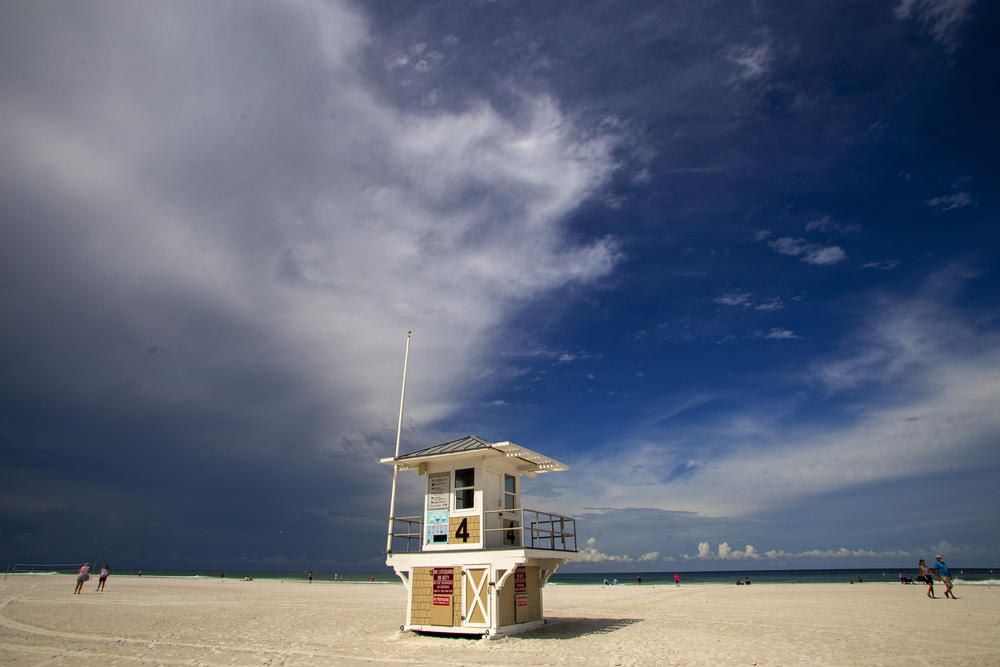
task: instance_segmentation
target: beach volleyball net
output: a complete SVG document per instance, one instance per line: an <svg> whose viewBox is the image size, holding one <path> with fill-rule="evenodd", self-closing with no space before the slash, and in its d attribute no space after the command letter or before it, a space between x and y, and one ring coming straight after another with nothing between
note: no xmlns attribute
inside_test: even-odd
<svg viewBox="0 0 1000 667"><path fill-rule="evenodd" d="M10 574L74 574L78 572L82 563L12 563L8 563L7 569L4 574L4 579Z"/></svg>

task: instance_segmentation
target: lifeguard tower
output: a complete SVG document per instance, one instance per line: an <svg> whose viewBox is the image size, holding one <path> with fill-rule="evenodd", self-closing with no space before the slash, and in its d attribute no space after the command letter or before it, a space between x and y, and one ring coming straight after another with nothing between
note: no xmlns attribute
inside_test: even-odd
<svg viewBox="0 0 1000 667"><path fill-rule="evenodd" d="M491 442L471 436L380 461L401 470L412 470L426 478L423 515L415 517L390 517L386 565L392 566L408 590L405 630L486 635L492 637L526 631L543 624L543 588L551 575L578 552L574 519L521 506L521 477L568 469L567 465L510 442Z"/></svg>

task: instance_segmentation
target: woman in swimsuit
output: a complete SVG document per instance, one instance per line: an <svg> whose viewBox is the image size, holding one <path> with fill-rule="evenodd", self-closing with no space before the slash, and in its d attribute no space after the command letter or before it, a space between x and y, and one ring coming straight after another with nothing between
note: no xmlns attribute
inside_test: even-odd
<svg viewBox="0 0 1000 667"><path fill-rule="evenodd" d="M933 583L933 574L926 564L924 559L920 559L919 564L919 575L928 585L927 596L935 599Z"/></svg>
<svg viewBox="0 0 1000 667"><path fill-rule="evenodd" d="M78 572L74 594L80 594L82 588L85 581L89 580L89 563L85 563L85 565L80 568Z"/></svg>

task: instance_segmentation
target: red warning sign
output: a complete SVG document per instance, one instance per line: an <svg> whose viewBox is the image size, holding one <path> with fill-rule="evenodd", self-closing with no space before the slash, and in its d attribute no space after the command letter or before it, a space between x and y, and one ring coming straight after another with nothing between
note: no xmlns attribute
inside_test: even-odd
<svg viewBox="0 0 1000 667"><path fill-rule="evenodd" d="M527 588L526 585L526 572L524 568L518 565L514 572L514 593L525 593Z"/></svg>
<svg viewBox="0 0 1000 667"><path fill-rule="evenodd" d="M451 596L433 596L433 606L449 606L451 603Z"/></svg>
<svg viewBox="0 0 1000 667"><path fill-rule="evenodd" d="M528 595L516 595L516 605L519 607L528 607Z"/></svg>
<svg viewBox="0 0 1000 667"><path fill-rule="evenodd" d="M433 595L452 595L454 591L454 569L450 567L445 568L433 568ZM435 600L434 604L438 604Z"/></svg>

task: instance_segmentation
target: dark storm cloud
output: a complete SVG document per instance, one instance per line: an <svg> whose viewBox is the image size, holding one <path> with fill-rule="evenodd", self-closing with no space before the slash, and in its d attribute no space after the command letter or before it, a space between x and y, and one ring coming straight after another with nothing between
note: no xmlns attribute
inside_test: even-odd
<svg viewBox="0 0 1000 667"><path fill-rule="evenodd" d="M459 114L413 117L383 102L358 72L369 37L366 18L354 9L333 4L150 5L110 2L64 6L30 2L9 7L3 29L2 219L3 394L5 418L4 525L4 541L32 559L70 559L88 531L70 527L76 516L94 517L120 558L240 554L279 565L303 557L367 561L386 495L387 473L375 460L391 452L402 335L409 326L418 330L424 386L458 387L463 365L479 366L482 348L463 341L497 322L511 303L567 282L590 280L608 271L616 259L612 240L569 244L556 226L562 214L606 179L610 139L578 136L548 98L526 98L520 124L508 123L485 103ZM454 409L446 393L432 391L411 398L411 413L431 418ZM489 209L502 193L518 203L505 213L526 220L522 228Z"/></svg>

